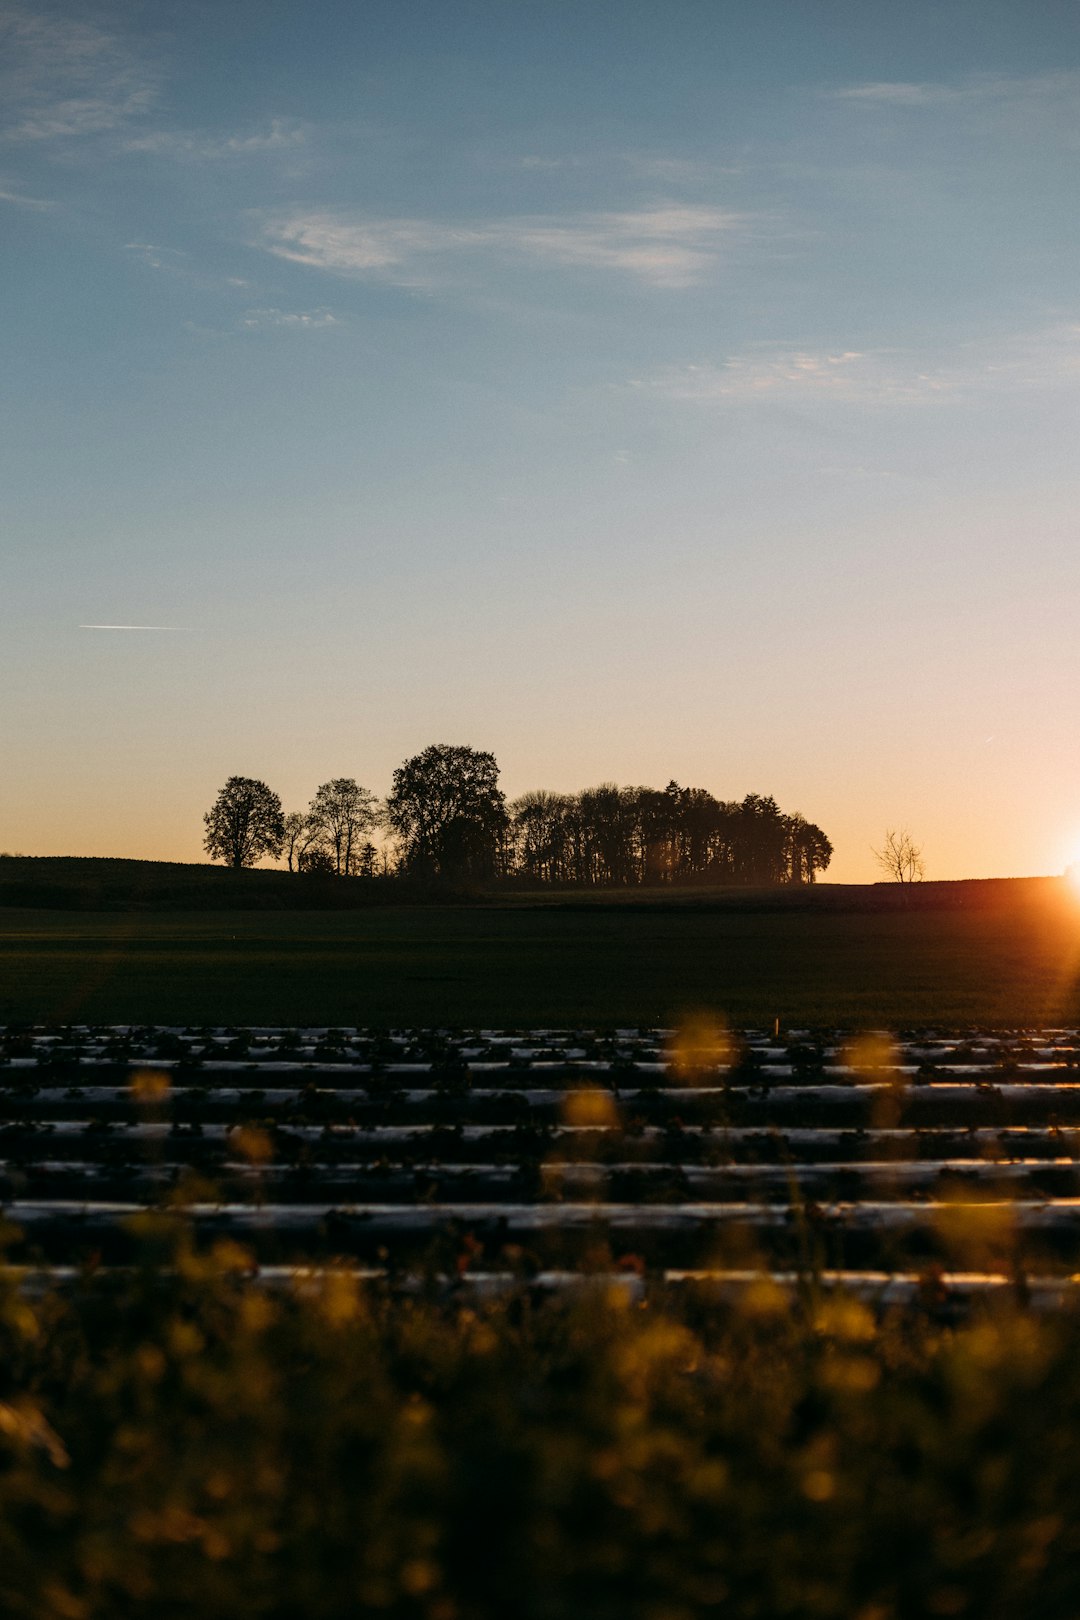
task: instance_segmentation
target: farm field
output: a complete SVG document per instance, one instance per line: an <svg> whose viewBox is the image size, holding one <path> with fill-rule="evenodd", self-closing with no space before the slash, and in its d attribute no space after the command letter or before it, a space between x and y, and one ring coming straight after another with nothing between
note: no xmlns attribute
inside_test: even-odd
<svg viewBox="0 0 1080 1620"><path fill-rule="evenodd" d="M908 1036L732 1032L701 1019L677 1029L470 1031L70 1026L0 1030L0 1353L6 1373L0 1408L0 1608L6 1613L102 1620L137 1613L337 1617L360 1609L402 1620L660 1620L714 1614L891 1620L974 1613L988 1620L1076 1614L1080 1511L1072 1438L1080 1411L1080 1028Z"/></svg>
<svg viewBox="0 0 1080 1620"><path fill-rule="evenodd" d="M890 893L876 908L840 909L833 895L805 908L763 909L698 896L604 900L381 906L346 911L75 911L0 908L0 1021L50 1021L519 1027L546 1023L577 1027L670 1024L690 1011L706 1008L740 1024L799 1026L1024 1025L1062 1022L1080 1016L1080 905L1059 885L1004 887L979 904L899 905Z"/></svg>
<svg viewBox="0 0 1080 1620"><path fill-rule="evenodd" d="M455 1278L492 1267L531 1277L616 1266L632 1255L636 1272L669 1278L699 1269L829 1272L845 1279L892 1276L956 1262L974 1208L994 1213L969 1254L1006 1278L1035 1267L1054 1289L1080 1269L1080 1037L1073 1028L1023 1036L921 1037L895 1045L878 1036L777 1037L694 1022L679 1030L471 1032L452 1038L433 1031L151 1029L70 1027L56 1034L5 1032L0 1050L0 1199L13 1230L8 1255L22 1261L132 1263L139 1249L131 1218L158 1207L183 1212L199 1242L240 1241L266 1266L344 1259L389 1277L437 1268Z"/></svg>
<svg viewBox="0 0 1080 1620"><path fill-rule="evenodd" d="M878 1036L730 1034L701 1021L678 1030L470 1032L89 1027L0 1031L0 1349L6 1376L0 1407L0 1607L5 1613L103 1620L138 1614L338 1617L360 1609L402 1620L655 1620L715 1613L825 1620L1072 1617L1080 1599L1074 1430L1080 1417L1080 1029L923 1035L894 1044Z"/></svg>
<svg viewBox="0 0 1080 1620"><path fill-rule="evenodd" d="M720 1611L754 1620L920 1620L936 1615L1074 1617L1080 1604L1074 1437L1080 1414L1080 911L1066 888L1046 884L929 887L908 904L890 890L789 895L488 896L477 903L225 911L173 905L0 909L0 1349L8 1377L0 1398L0 1611L97 1620L142 1613L337 1617L357 1610L412 1620L690 1620Z"/></svg>

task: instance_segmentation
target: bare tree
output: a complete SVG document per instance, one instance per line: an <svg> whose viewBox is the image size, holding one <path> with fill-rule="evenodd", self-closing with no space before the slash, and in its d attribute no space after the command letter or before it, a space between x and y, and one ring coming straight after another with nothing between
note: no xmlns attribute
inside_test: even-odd
<svg viewBox="0 0 1080 1620"><path fill-rule="evenodd" d="M304 872L304 858L325 845L325 827L310 810L290 810L285 818L285 841L282 845L282 852L290 872Z"/></svg>
<svg viewBox="0 0 1080 1620"><path fill-rule="evenodd" d="M898 831L890 829L886 832L884 844L872 851L879 867L890 879L903 884L909 884L923 880L925 876L925 867L920 846L916 845L906 828Z"/></svg>
<svg viewBox="0 0 1080 1620"><path fill-rule="evenodd" d="M311 840L308 833L308 818L302 810L290 810L285 818L285 839L282 843L282 853L291 873L299 869L296 864Z"/></svg>

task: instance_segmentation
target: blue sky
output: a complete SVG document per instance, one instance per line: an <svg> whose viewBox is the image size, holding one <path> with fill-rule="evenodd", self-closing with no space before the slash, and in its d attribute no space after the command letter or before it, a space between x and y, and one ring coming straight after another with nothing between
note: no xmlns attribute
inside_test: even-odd
<svg viewBox="0 0 1080 1620"><path fill-rule="evenodd" d="M1077 390L1080 379L1080 13L1072 4L686 4L154 3L0 6L0 252L5 300L0 392L2 848L198 858L201 813L227 773L263 776L300 807L323 779L346 773L383 792L399 759L438 739L494 749L508 790L677 779L729 796L766 791L825 826L838 848L832 876L865 879L885 826L910 825L935 877L1055 870L1080 851ZM82 629L99 623L165 626L144 632Z"/></svg>

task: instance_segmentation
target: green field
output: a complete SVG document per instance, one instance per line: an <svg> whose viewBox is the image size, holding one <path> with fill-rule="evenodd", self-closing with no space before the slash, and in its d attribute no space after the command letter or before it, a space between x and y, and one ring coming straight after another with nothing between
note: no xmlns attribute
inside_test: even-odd
<svg viewBox="0 0 1080 1620"><path fill-rule="evenodd" d="M533 901L528 897L470 905L380 905L357 910L70 911L0 908L0 1020L402 1026L650 1025L671 1023L690 1010L710 1009L741 1025L891 1025L945 1024L1024 1025L1080 1019L1080 908L1059 885L1034 882L979 891L977 904L962 900L962 886L938 885L940 904L899 905L891 892L874 908L844 909L833 889L805 908L763 909L702 896Z"/></svg>

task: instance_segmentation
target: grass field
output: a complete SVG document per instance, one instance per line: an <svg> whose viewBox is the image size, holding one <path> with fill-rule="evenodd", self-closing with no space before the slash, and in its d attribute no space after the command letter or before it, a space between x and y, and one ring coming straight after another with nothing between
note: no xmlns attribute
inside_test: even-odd
<svg viewBox="0 0 1080 1620"><path fill-rule="evenodd" d="M1002 887L980 905L843 910L832 900L805 910L758 910L666 896L662 903L529 903L527 899L478 905L382 906L350 911L49 911L11 907L0 910L0 1020L410 1026L642 1025L671 1023L690 1010L712 1009L740 1025L798 1025L1042 1024L1080 1019L1080 908L1060 885Z"/></svg>

